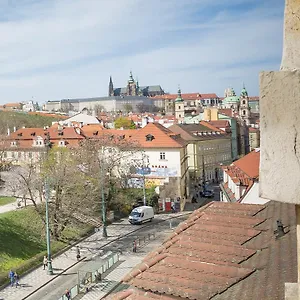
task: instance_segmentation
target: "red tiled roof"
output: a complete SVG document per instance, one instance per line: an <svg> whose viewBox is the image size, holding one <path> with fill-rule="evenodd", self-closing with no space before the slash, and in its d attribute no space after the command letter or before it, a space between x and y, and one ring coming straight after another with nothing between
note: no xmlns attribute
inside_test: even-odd
<svg viewBox="0 0 300 300"><path fill-rule="evenodd" d="M132 139L136 141L143 148L180 148L185 147L186 143L179 134L176 134L162 125L158 123L148 123L145 127L135 130ZM153 137L152 141L147 141L146 138L147 135L152 135Z"/></svg>
<svg viewBox="0 0 300 300"><path fill-rule="evenodd" d="M259 132L260 131L259 128L250 127L249 130L249 132Z"/></svg>
<svg viewBox="0 0 300 300"><path fill-rule="evenodd" d="M84 136L90 138L92 138L96 136L100 135L100 134L104 128L101 124L90 124L82 126L81 130Z"/></svg>
<svg viewBox="0 0 300 300"><path fill-rule="evenodd" d="M36 139L40 137L44 140L48 132L50 136L50 140L53 145L58 145L61 140L65 141L67 147L71 147L78 146L80 142L85 138L82 136L79 128L69 127L62 127L61 131L58 127L51 127L47 129L39 128L23 128L19 129L15 132L8 136L6 142L7 147L9 147L11 141L16 141L17 143L16 149L26 149L33 148L33 144Z"/></svg>
<svg viewBox="0 0 300 300"><path fill-rule="evenodd" d="M123 281L139 290L124 291L113 296L115 300L128 299L188 299L204 300L208 299L223 300L241 299L239 300L258 299L270 300L279 299L284 299L284 282L297 282L296 222L294 205L271 201L264 205L259 205L232 203L212 202L194 212L187 221L182 223L161 247L147 255L143 262L134 268L129 274L124 277ZM279 239L275 239L274 228L277 219L282 219L286 234Z"/></svg>
<svg viewBox="0 0 300 300"><path fill-rule="evenodd" d="M259 96L250 96L249 99L249 101L258 101L259 100Z"/></svg>
<svg viewBox="0 0 300 300"><path fill-rule="evenodd" d="M206 122L218 128L225 128L230 127L230 124L228 120L213 120L215 121L210 120L212 121L208 121Z"/></svg>
<svg viewBox="0 0 300 300"><path fill-rule="evenodd" d="M251 178L258 178L259 174L260 153L260 151L258 151L254 150L240 159L234 162L233 165L237 167L248 176Z"/></svg>
<svg viewBox="0 0 300 300"><path fill-rule="evenodd" d="M199 93L184 93L181 95L184 100L196 100L218 98L218 96L214 93L201 94ZM174 100L176 99L178 95L176 94L167 94L163 95L157 95L151 98L158 99L163 99Z"/></svg>
<svg viewBox="0 0 300 300"><path fill-rule="evenodd" d="M219 109L219 111L218 112L225 115L229 117L233 117L232 109Z"/></svg>

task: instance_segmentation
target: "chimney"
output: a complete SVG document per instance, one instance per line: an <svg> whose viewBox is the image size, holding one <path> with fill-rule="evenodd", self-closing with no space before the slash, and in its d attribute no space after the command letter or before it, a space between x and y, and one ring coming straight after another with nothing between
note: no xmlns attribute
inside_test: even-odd
<svg viewBox="0 0 300 300"><path fill-rule="evenodd" d="M14 125L13 130L15 133L17 129L16 130L16 126L15 127Z"/></svg>

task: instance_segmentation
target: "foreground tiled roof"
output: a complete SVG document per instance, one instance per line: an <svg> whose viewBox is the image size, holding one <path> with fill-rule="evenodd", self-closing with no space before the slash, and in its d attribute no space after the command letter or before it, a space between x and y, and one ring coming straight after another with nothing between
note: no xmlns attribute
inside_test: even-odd
<svg viewBox="0 0 300 300"><path fill-rule="evenodd" d="M295 209L294 205L272 201L264 205L212 202L194 212L186 222L182 223L162 246L150 254L122 280L139 290L123 292L116 295L112 299L140 300L145 299L203 299L228 300L237 299L241 300L252 299L277 300L284 299L284 282L297 282L296 230L295 225ZM285 227L285 235L277 239L274 233L277 219L281 219Z"/></svg>

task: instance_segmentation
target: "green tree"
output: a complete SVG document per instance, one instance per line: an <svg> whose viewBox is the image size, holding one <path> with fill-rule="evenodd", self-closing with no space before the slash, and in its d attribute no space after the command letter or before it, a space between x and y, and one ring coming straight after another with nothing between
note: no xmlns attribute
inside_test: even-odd
<svg viewBox="0 0 300 300"><path fill-rule="evenodd" d="M131 120L125 117L120 117L115 120L115 128L117 129L121 128L126 129L135 129L136 127L135 123Z"/></svg>

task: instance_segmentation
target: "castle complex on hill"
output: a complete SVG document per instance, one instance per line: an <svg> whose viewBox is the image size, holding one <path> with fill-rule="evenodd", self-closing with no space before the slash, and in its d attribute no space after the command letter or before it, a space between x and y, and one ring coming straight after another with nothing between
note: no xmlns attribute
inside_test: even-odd
<svg viewBox="0 0 300 300"><path fill-rule="evenodd" d="M114 88L114 87L111 75L110 77L109 84L108 96L142 96L151 97L159 95L164 95L164 91L161 87L160 85L148 86L139 86L139 84L138 79L134 79L131 70L128 81L126 87L118 88Z"/></svg>

